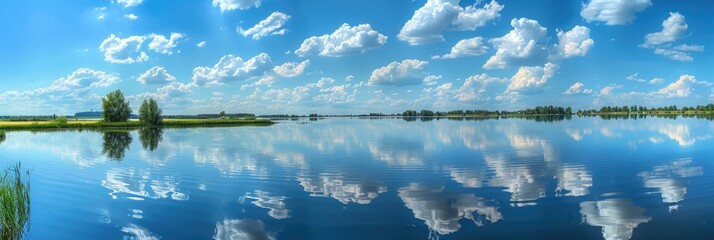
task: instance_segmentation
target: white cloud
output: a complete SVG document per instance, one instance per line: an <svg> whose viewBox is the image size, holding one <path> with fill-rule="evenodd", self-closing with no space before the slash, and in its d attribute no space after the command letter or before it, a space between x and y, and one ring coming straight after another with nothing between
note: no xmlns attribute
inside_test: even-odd
<svg viewBox="0 0 714 240"><path fill-rule="evenodd" d="M143 0L116 0L116 3L128 8L128 7L132 7L137 6L141 4L142 4Z"/></svg>
<svg viewBox="0 0 714 240"><path fill-rule="evenodd" d="M583 83L579 82L576 82L576 83L569 87L563 94L569 95L582 94L592 94L593 92L593 90L585 88Z"/></svg>
<svg viewBox="0 0 714 240"><path fill-rule="evenodd" d="M425 78L424 77L423 83L428 86L437 84L437 80L441 79L443 77L440 75L430 75Z"/></svg>
<svg viewBox="0 0 714 240"><path fill-rule="evenodd" d="M211 4L215 7L219 7L221 11L222 12L236 10L236 9L243 10L248 9L252 7L258 8L261 4L261 0L213 0Z"/></svg>
<svg viewBox="0 0 714 240"><path fill-rule="evenodd" d="M712 85L712 83L705 81L700 81L696 80L694 76L688 75L682 75L676 82L672 83L665 87L657 91L657 94L663 95L667 98L683 97L687 97L691 95L693 91L704 86L708 87Z"/></svg>
<svg viewBox="0 0 714 240"><path fill-rule="evenodd" d="M391 85L395 86L414 85L421 84L426 76L425 68L428 63L429 62L412 59L408 59L400 62L393 62L383 67L374 70L368 82L371 85Z"/></svg>
<svg viewBox="0 0 714 240"><path fill-rule="evenodd" d="M621 86L619 85L609 85L603 88L602 88L599 94L602 95L611 95L613 90L621 88Z"/></svg>
<svg viewBox="0 0 714 240"><path fill-rule="evenodd" d="M569 58L575 56L585 56L589 50L594 44L594 40L590 38L590 29L586 27L580 26L576 26L568 32L564 32L558 29L557 34L560 43L556 47L558 52L558 56L562 58Z"/></svg>
<svg viewBox="0 0 714 240"><path fill-rule="evenodd" d="M181 38L185 38L185 35L181 33L171 33L168 39L164 36L159 34L149 34L148 37L152 40L149 44L149 49L162 54L172 55L173 53L172 49L176 47L178 43Z"/></svg>
<svg viewBox="0 0 714 240"><path fill-rule="evenodd" d="M87 68L79 68L67 76L58 79L52 82L49 86L26 91L7 91L0 94L0 102L5 106L3 110L26 114L54 112L59 111L76 111L77 109L88 108L95 105L101 98L91 90L112 86L121 80L116 74L112 74Z"/></svg>
<svg viewBox="0 0 714 240"><path fill-rule="evenodd" d="M548 30L544 27L540 26L538 22L534 20L523 18L511 20L512 30L507 34L499 38L495 38L490 40L493 46L497 49L495 55L491 56L483 66L486 69L502 69L518 63L527 62L531 62L538 59L543 59L547 52L545 47L541 42L545 37Z"/></svg>
<svg viewBox="0 0 714 240"><path fill-rule="evenodd" d="M511 79L511 81L506 90L506 92L521 92L519 93L528 92L538 92L543 91L543 87L552 76L554 75L558 68L558 65L551 63L547 63L542 67L538 66L528 67L529 66L520 67L518 71Z"/></svg>
<svg viewBox="0 0 714 240"><path fill-rule="evenodd" d="M646 47L660 45L662 44L675 42L684 36L688 27L685 21L685 17L677 12L670 12L670 17L667 18L662 24L663 29L660 32L650 33L645 36L645 42L643 45Z"/></svg>
<svg viewBox="0 0 714 240"><path fill-rule="evenodd" d="M136 15L132 13L133 14L128 14L124 15L124 17L130 20L137 20L139 17Z"/></svg>
<svg viewBox="0 0 714 240"><path fill-rule="evenodd" d="M142 44L146 38L142 36L132 36L122 39L112 34L100 44L99 49L100 51L104 52L105 61L112 63L130 63L147 61L149 58L145 52L141 50Z"/></svg>
<svg viewBox="0 0 714 240"><path fill-rule="evenodd" d="M283 35L289 30L283 27L288 20L292 16L279 12L273 12L272 14L252 27L247 29L244 29L240 27L236 28L238 32L245 37L251 36L253 40L258 40L265 36L274 35Z"/></svg>
<svg viewBox="0 0 714 240"><path fill-rule="evenodd" d="M661 55L673 60L685 62L690 62L695 59L691 56L691 52L700 52L704 51L704 46L700 45L692 45L684 44L673 46L673 44L683 38L686 34L688 27L684 16L677 12L670 12L670 15L662 24L663 29L658 32L650 33L645 36L645 42L639 46L641 47L654 49L655 54Z"/></svg>
<svg viewBox="0 0 714 240"><path fill-rule="evenodd" d="M349 24L345 23L332 33L320 36L313 36L303 41L299 49L295 50L294 53L300 56L317 55L331 57L339 57L343 56L363 53L371 49L379 48L385 44L388 37L372 29L371 24L362 24L352 27Z"/></svg>
<svg viewBox="0 0 714 240"><path fill-rule="evenodd" d="M176 47L179 39L184 38L186 35L179 33L171 33L169 39L160 34L150 34L146 36L131 36L124 38L120 38L112 34L101 43L99 47L99 50L104 53L105 61L112 63L120 63L127 64L147 61L149 58L148 54L142 50L144 41L151 39L148 45L150 50L159 53L171 55L173 53L172 49Z"/></svg>
<svg viewBox="0 0 714 240"><path fill-rule="evenodd" d="M176 78L168 73L168 71L162 67L158 66L154 66L138 77L137 81L143 84L165 84L176 81Z"/></svg>
<svg viewBox="0 0 714 240"><path fill-rule="evenodd" d="M303 74L305 69L310 65L310 60L306 60L304 61L299 63L293 62L287 62L281 65L277 66L276 66L272 69L279 75L283 77L290 78L296 77L301 75Z"/></svg>
<svg viewBox="0 0 714 240"><path fill-rule="evenodd" d="M653 78L649 80L643 79L638 77L639 73L635 73L626 77L626 79L630 81L634 81L642 83L655 84L660 84L664 82L664 79L660 78Z"/></svg>
<svg viewBox="0 0 714 240"><path fill-rule="evenodd" d="M439 56L437 55L432 57L432 59L444 59L473 56L476 56L484 54L489 50L488 46L484 45L482 37L473 37L475 38L465 39L461 40L454 45L451 50L450 53Z"/></svg>
<svg viewBox="0 0 714 240"><path fill-rule="evenodd" d="M632 22L635 17L635 13L643 10L652 5L651 0L591 0L588 4L583 4L583 8L579 14L588 22L597 21L605 22L608 25L621 25Z"/></svg>
<svg viewBox="0 0 714 240"><path fill-rule="evenodd" d="M213 67L197 67L193 69L193 83L199 86L208 85L210 86L223 84L227 82L246 80L255 77L261 76L273 69L273 64L269 55L265 53L260 53L260 54L246 61L244 61L239 57L234 56L230 54L222 57Z"/></svg>
<svg viewBox="0 0 714 240"><path fill-rule="evenodd" d="M460 0L428 0L425 5L415 11L411 19L407 21L398 34L398 39L405 41L412 45L419 45L437 41L443 41L442 32L451 26L458 30L474 30L479 27L483 26L490 21L499 18L503 6L494 0L487 4L482 8L478 8L474 5L468 6L464 8L459 6Z"/></svg>
<svg viewBox="0 0 714 240"><path fill-rule="evenodd" d="M457 91L457 98L461 101L486 100L481 96L486 92L485 87L490 84L495 83L505 83L509 81L505 78L500 78L492 77L484 73L482 74L474 75L469 77L465 80L463 85Z"/></svg>
<svg viewBox="0 0 714 240"><path fill-rule="evenodd" d="M195 45L199 48L201 48L205 47L205 46L207 42L206 41L202 41L198 43Z"/></svg>

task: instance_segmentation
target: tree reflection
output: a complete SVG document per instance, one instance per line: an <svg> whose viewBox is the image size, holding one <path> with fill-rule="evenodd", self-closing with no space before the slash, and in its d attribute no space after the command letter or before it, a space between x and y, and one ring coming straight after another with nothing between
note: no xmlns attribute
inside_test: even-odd
<svg viewBox="0 0 714 240"><path fill-rule="evenodd" d="M113 131L109 132L103 132L103 146L102 153L113 160L121 160L124 158L126 150L128 150L130 145L132 141L132 138L129 132L123 131Z"/></svg>
<svg viewBox="0 0 714 240"><path fill-rule="evenodd" d="M138 132L140 140L142 147L146 150L153 151L157 149L158 145L163 139L162 137L163 133L163 129L159 128L141 128Z"/></svg>

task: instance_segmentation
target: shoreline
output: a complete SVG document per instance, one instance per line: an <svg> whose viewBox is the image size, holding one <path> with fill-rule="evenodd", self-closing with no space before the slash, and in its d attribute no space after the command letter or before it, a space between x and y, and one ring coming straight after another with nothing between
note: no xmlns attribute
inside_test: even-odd
<svg viewBox="0 0 714 240"><path fill-rule="evenodd" d="M146 125L138 121L118 122L109 123L98 121L68 121L66 124L48 121L44 122L32 121L23 122L23 121L12 122L8 121L0 121L0 131L25 131L48 130L86 130L109 129L137 129L147 127L172 128L189 128L212 127L250 126L269 126L276 123L268 119L255 119L253 120L243 119L167 119L160 125Z"/></svg>

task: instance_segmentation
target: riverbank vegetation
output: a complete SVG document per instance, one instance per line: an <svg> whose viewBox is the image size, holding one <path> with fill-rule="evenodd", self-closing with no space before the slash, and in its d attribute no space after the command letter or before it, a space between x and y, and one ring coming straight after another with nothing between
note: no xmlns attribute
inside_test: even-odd
<svg viewBox="0 0 714 240"><path fill-rule="evenodd" d="M650 108L643 106L639 106L635 105L631 106L603 106L598 110L594 109L579 111L576 113L579 115L620 115L643 114L657 115L666 114L686 115L697 114L714 114L714 104L710 104L706 105L698 105L694 107L685 107L679 108L675 105L662 107Z"/></svg>
<svg viewBox="0 0 714 240"><path fill-rule="evenodd" d="M30 215L30 198L29 175L29 171L25 171L22 175L21 165L17 164L5 170L0 181L0 239L17 240L22 239L26 232Z"/></svg>

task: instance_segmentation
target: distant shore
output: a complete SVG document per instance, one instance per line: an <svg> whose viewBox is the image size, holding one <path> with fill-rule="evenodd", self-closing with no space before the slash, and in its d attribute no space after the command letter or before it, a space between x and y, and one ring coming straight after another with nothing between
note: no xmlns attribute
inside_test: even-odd
<svg viewBox="0 0 714 240"><path fill-rule="evenodd" d="M161 125L153 126L143 124L138 121L116 122L104 122L97 120L71 120L66 123L60 123L49 121L0 121L0 130L12 131L13 130L27 130L25 131L40 130L67 129L112 129L131 128L152 127L175 128L204 127L248 126L268 126L274 124L273 120L263 119L164 119Z"/></svg>

